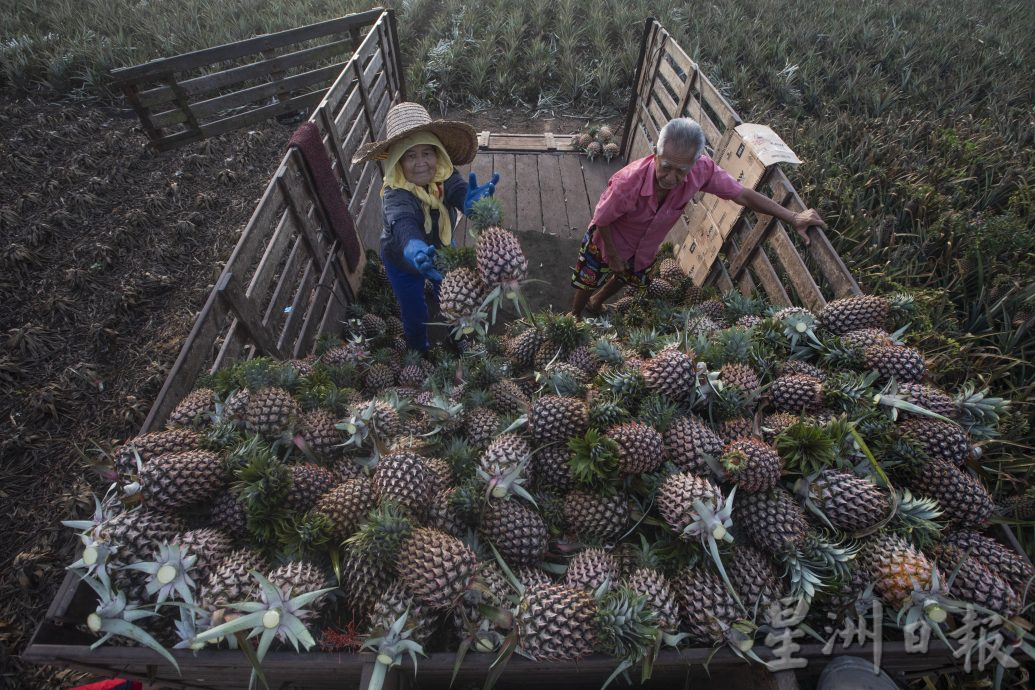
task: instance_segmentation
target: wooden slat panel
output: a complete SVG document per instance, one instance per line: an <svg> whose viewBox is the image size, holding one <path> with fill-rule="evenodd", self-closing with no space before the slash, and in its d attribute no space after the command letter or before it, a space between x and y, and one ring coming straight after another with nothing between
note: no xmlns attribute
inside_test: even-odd
<svg viewBox="0 0 1035 690"><path fill-rule="evenodd" d="M150 77L159 77L165 74L201 67L217 62L238 58L251 54L345 31L352 27L361 27L373 23L381 14L382 10L371 10L306 26L265 35L232 43L196 51L173 57L154 60L144 64L112 71L112 77L118 82L134 80L138 81Z"/></svg>
<svg viewBox="0 0 1035 690"><path fill-rule="evenodd" d="M765 292L770 303L780 306L792 306L793 303L780 280L774 268L765 253L761 251L755 251L750 262L751 268Z"/></svg>
<svg viewBox="0 0 1035 690"><path fill-rule="evenodd" d="M540 196L540 181L536 156L531 154L520 154L515 156L515 172L514 181L516 190L518 217L504 220L505 225L515 230L543 232L543 221L542 202Z"/></svg>
<svg viewBox="0 0 1035 690"><path fill-rule="evenodd" d="M582 168L583 157L569 154L561 154L559 158L561 176L568 213L568 219L569 225L576 229L581 236L589 226L592 211L589 200Z"/></svg>
<svg viewBox="0 0 1035 690"><path fill-rule="evenodd" d="M334 116L335 127L343 138L344 150L351 158L360 142L350 141L356 128L356 124L362 121L359 116L362 105L361 95L358 90L356 80L353 76L349 85L349 92L340 111Z"/></svg>
<svg viewBox="0 0 1035 690"><path fill-rule="evenodd" d="M265 328L262 320L253 302L245 297L241 289L231 273L224 272L217 283L215 289L216 293L224 300L229 308L236 314L238 321L238 327L244 329L253 343L257 345L263 353L277 357L283 357L279 346L273 339L269 331Z"/></svg>
<svg viewBox="0 0 1035 690"><path fill-rule="evenodd" d="M752 253L761 245L776 220L770 216L760 215L758 220L747 235L743 239L735 253L728 258L729 270L732 276L736 277L749 260Z"/></svg>
<svg viewBox="0 0 1035 690"><path fill-rule="evenodd" d="M188 96L195 96L211 91L222 89L234 84L264 77L270 70L287 70L307 64L324 60L336 55L352 52L348 40L339 40L322 45L305 49L213 73L181 81L180 85ZM139 92L141 105L151 107L172 101L174 95L171 89L163 86Z"/></svg>
<svg viewBox="0 0 1035 690"><path fill-rule="evenodd" d="M705 110L703 110L699 101L694 93L687 103L685 110L685 114L695 120L701 125L706 137L708 144L714 148L717 147L722 137L722 133Z"/></svg>
<svg viewBox="0 0 1035 690"><path fill-rule="evenodd" d="M243 348L242 339L238 332L238 322L235 317L223 337L223 341L209 371L213 373L221 369L232 365L238 360Z"/></svg>
<svg viewBox="0 0 1035 690"><path fill-rule="evenodd" d="M300 283L295 286L295 290L291 300L290 308L282 330L277 341L278 346L284 352L290 352L296 340L300 336L302 325L306 315L308 305L313 297L312 293L315 287L319 269L312 258L307 257L304 266Z"/></svg>
<svg viewBox="0 0 1035 690"><path fill-rule="evenodd" d="M380 178L376 184L371 184L367 189L366 195L362 200L362 212L357 218L357 230L363 240L364 247L371 248L379 251L380 245L379 239L383 223L383 217L380 199Z"/></svg>
<svg viewBox="0 0 1035 690"><path fill-rule="evenodd" d="M308 262L301 235L295 234L290 252L278 279L263 316L263 324L272 332L279 332L288 315L286 310L295 293L295 289L302 275L302 267Z"/></svg>
<svg viewBox="0 0 1035 690"><path fill-rule="evenodd" d="M492 131L487 147L481 149L493 152L503 151L526 152L543 152L550 151L573 152L578 150L571 143L571 137L553 133L531 134L497 133Z"/></svg>
<svg viewBox="0 0 1035 690"><path fill-rule="evenodd" d="M153 143L160 151L170 150L186 143L214 136L253 124L262 121L279 114L288 113L303 110L308 111L310 107L319 102L324 92L318 90L307 94L293 98L289 100L257 108L250 111L218 120L202 125L199 133L189 131L172 135Z"/></svg>
<svg viewBox="0 0 1035 690"><path fill-rule="evenodd" d="M346 66L339 75L335 81L329 88L321 105L326 108L334 115L337 121L339 114L339 109L343 101L354 94L355 80L354 70L350 66ZM343 131L339 127L339 132Z"/></svg>
<svg viewBox="0 0 1035 690"><path fill-rule="evenodd" d="M665 81L674 93L676 98L678 98L685 93L688 87L688 82L692 77L694 71L688 71L682 76L677 75L675 67L668 59L662 59L659 64L659 78Z"/></svg>
<svg viewBox="0 0 1035 690"><path fill-rule="evenodd" d="M625 135L623 139L621 153L623 158L627 160L633 160L632 148L635 137L633 133L637 131L638 112L635 104L644 90L644 81L648 78L645 65L649 47L652 42L652 38L661 26L649 17L644 23L644 27L641 39L639 56L637 62L637 71L630 94L630 101L627 109L624 128Z"/></svg>
<svg viewBox="0 0 1035 690"><path fill-rule="evenodd" d="M288 213L284 213L279 222L271 240L267 245L264 253L249 283L245 293L249 298L254 297L264 298L267 293L271 282L286 248L293 238L294 232Z"/></svg>
<svg viewBox="0 0 1035 690"><path fill-rule="evenodd" d="M493 154L493 169L483 177L478 175L479 184L484 184L490 179L493 172L498 172L500 176L500 182L497 187L495 194L503 209L504 218L518 219L517 201L516 164L514 154L498 154Z"/></svg>
<svg viewBox="0 0 1035 690"><path fill-rule="evenodd" d="M539 180L545 230L564 238L572 238L577 230L573 231L568 218L568 210L565 202L563 184L561 178L560 159L563 154L543 154L538 157ZM581 232L585 231L584 227Z"/></svg>
<svg viewBox="0 0 1035 690"><path fill-rule="evenodd" d="M311 349L317 333L316 329L320 324L326 309L327 302L331 297L332 285L338 283L334 276L333 261L326 261L326 257L320 257L323 264L323 269L319 276L303 321L299 335L290 348L293 357L301 357L307 355Z"/></svg>
<svg viewBox="0 0 1035 690"><path fill-rule="evenodd" d="M236 107L246 105L291 91L326 82L341 70L345 63L341 63L283 78L276 82L257 85L210 99L190 104L190 112L200 120ZM186 120L186 114L176 111L154 114L153 121L158 127L166 127Z"/></svg>
<svg viewBox="0 0 1035 690"><path fill-rule="evenodd" d="M785 270L803 306L817 313L826 304L826 300L823 296L802 259L795 248L782 225L778 223L768 237L767 245L773 249L780 263Z"/></svg>

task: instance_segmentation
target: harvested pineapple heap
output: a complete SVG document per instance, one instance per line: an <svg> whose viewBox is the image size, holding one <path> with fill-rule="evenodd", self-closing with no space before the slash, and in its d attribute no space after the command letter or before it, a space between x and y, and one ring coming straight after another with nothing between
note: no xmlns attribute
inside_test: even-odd
<svg viewBox="0 0 1035 690"><path fill-rule="evenodd" d="M131 438L113 456L114 488L92 519L68 523L82 533L83 558L73 565L101 599L88 628L164 649L259 637L258 659L277 641L314 646L313 631L354 623L382 665L421 651L517 652L538 660L575 660L595 652L612 656L620 670L651 662L661 645L728 645L745 656L778 624L773 617L791 599L809 604L807 623L822 631L879 597L892 621L903 608L943 631L970 605L1011 618L1020 614L1033 570L1024 559L983 532L998 505L969 467L981 442L992 437L1005 402L968 387L954 395L926 384L925 358L891 331L909 321L909 299L862 296L832 301L818 315L799 308L774 309L735 293L719 300L693 285L672 259L661 261L645 292L619 299L604 318L583 321L553 313L526 314L508 324L505 335L487 335L501 302L520 300L528 262L490 202L476 213L483 228L473 248L442 253L441 313L463 340L462 354L436 348L428 358L406 350L384 276L372 260L364 286L368 309L355 308L340 340L325 339L312 357L282 362L260 357L214 375L176 407L165 430Z"/></svg>

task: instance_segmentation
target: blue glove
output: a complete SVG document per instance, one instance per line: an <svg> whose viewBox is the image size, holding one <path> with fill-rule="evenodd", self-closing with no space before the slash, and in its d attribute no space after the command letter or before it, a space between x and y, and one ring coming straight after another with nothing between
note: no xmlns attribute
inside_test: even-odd
<svg viewBox="0 0 1035 690"><path fill-rule="evenodd" d="M469 184L464 203L463 215L469 215L471 207L475 202L487 196L493 196L495 187L499 180L499 174L494 172L490 181L484 185L478 186L477 181L476 174L472 171L469 176Z"/></svg>
<svg viewBox="0 0 1035 690"><path fill-rule="evenodd" d="M412 239L405 246L403 252L404 257L410 265L425 277L433 281L439 282L443 280L443 276L435 267L434 259L435 253L435 248L420 240Z"/></svg>

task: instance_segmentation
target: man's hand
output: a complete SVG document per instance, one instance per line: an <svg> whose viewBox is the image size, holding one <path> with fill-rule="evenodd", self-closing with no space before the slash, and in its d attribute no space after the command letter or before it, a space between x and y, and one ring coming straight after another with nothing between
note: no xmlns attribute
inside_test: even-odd
<svg viewBox="0 0 1035 690"><path fill-rule="evenodd" d="M816 209L807 209L809 210L794 214L791 225L803 240L806 245L810 244L811 240L808 236L807 231L810 226L818 226L826 230L828 226Z"/></svg>
<svg viewBox="0 0 1035 690"><path fill-rule="evenodd" d="M495 187L500 178L499 174L495 172L489 182L480 186L477 183L476 173L472 171L469 176L469 183L467 192L465 198L463 211L465 216L469 214L472 205L477 201L483 198L494 194Z"/></svg>
<svg viewBox="0 0 1035 690"><path fill-rule="evenodd" d="M440 282L444 279L442 275L435 267L434 259L435 253L435 248L422 241L414 239L409 241L404 248L403 254L408 263L416 270L428 279L436 282Z"/></svg>

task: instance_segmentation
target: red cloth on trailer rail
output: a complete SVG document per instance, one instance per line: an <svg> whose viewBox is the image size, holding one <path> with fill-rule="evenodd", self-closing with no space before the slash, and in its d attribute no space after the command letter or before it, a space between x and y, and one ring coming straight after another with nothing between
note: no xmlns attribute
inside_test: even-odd
<svg viewBox="0 0 1035 690"><path fill-rule="evenodd" d="M72 688L71 690L142 690L142 685L140 682L121 679L110 679Z"/></svg>
<svg viewBox="0 0 1035 690"><path fill-rule="evenodd" d="M297 147L308 168L315 185L317 194L328 215L332 228L343 249L349 271L355 270L359 262L362 249L356 230L354 221L342 195L327 152L324 146L319 128L313 122L306 122L295 131L288 143L288 147Z"/></svg>

